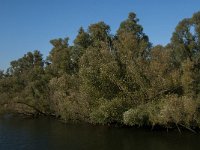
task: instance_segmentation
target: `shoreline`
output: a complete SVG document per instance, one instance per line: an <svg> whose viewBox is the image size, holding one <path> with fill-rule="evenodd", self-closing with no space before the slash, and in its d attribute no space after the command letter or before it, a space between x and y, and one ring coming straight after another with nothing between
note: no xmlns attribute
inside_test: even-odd
<svg viewBox="0 0 200 150"><path fill-rule="evenodd" d="M66 122L63 120L55 117L49 116L40 115L36 116L30 116L22 114L17 113L13 113L7 112L5 113L0 113L0 118L9 119L15 117L16 119L16 117L20 119L26 120L26 119L30 120L45 119L55 120L53 121L59 122L63 124L69 124L74 125L72 124L78 125L85 124L90 126L101 127L118 128L134 129L145 130L154 132L164 132L166 131L167 133L173 131L178 131L180 135L181 134L185 132L191 132L194 134L198 134L200 133L200 129L197 127L194 129L192 129L182 126L179 125L178 127L176 126L166 127L159 125L152 126L148 125L140 126L134 125L136 126L131 126L123 124L116 123L108 124L101 124L97 123L95 124L90 122L84 121L70 121Z"/></svg>

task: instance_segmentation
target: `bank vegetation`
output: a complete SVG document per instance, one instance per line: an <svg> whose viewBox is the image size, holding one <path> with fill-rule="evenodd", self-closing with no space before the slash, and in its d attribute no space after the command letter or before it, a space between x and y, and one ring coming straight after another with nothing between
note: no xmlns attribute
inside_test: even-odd
<svg viewBox="0 0 200 150"><path fill-rule="evenodd" d="M68 38L62 39L62 38L51 40L52 48L47 59L43 59L42 54L37 50L29 52L17 60L12 61L7 71L0 71L0 112L13 112L27 115L36 116L44 115L49 116L54 116L61 119L66 122L73 121L84 121L96 124L119 124L133 126L154 126L158 125L164 127L183 127L191 129L200 127L200 12L196 12L191 18L182 19L176 27L171 39L170 43L165 46L159 45L153 46L150 42L148 37L144 32L135 13L130 13L127 19L122 22L114 35L110 31L110 26L103 22L92 24L86 30L81 27L73 43L69 45Z"/></svg>

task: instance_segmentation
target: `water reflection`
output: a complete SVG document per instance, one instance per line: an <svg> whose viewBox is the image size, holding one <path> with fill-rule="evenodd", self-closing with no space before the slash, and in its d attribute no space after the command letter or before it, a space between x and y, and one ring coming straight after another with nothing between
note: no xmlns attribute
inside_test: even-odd
<svg viewBox="0 0 200 150"><path fill-rule="evenodd" d="M180 134L176 131L171 131L167 133L166 131L152 131L143 129L127 128L119 128L100 126L94 126L86 124L63 124L57 121L50 119L46 119L42 118L38 119L23 119L6 116L0 118L0 150L58 150L62 149L73 150L174 150L187 150L200 149L200 135L189 132L185 132Z"/></svg>

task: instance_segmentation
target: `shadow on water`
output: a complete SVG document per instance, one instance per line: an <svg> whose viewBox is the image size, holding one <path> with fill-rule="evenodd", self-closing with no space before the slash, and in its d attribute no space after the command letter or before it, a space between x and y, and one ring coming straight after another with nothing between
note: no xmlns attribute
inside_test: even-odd
<svg viewBox="0 0 200 150"><path fill-rule="evenodd" d="M100 126L96 126L85 124L64 124L59 122L52 119L43 118L35 119L26 119L18 118L8 115L0 118L0 150L63 150L61 149L74 150L137 150L187 150L200 149L200 135L189 132L184 131L184 133L180 134L176 131L172 131L168 132L164 131L153 131L145 129L129 128L116 127Z"/></svg>

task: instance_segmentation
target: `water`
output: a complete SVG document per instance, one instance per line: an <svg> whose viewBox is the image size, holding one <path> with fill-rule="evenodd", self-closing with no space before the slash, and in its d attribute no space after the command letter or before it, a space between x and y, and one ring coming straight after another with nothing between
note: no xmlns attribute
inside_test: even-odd
<svg viewBox="0 0 200 150"><path fill-rule="evenodd" d="M193 133L184 131L181 135L176 131L171 131L167 133L166 131L151 131L147 129L126 128L99 126L94 126L86 124L64 124L57 121L56 120L40 118L41 119L27 119L17 118L10 116L0 117L0 150L63 150L100 150L191 150L200 149L200 134L193 134Z"/></svg>

